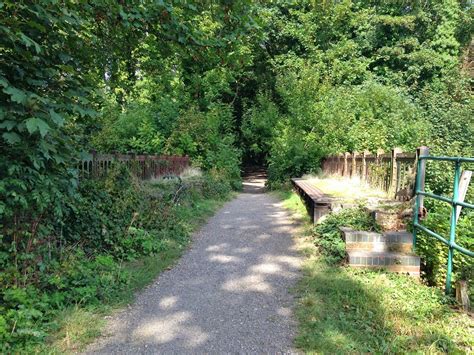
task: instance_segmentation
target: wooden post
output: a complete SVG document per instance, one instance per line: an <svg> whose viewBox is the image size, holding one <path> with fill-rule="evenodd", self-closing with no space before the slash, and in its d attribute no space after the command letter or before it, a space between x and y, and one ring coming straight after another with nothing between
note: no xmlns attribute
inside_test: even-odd
<svg viewBox="0 0 474 355"><path fill-rule="evenodd" d="M358 152L354 151L352 154L352 159L351 174L351 178L353 178L357 175L356 162L356 158L358 154Z"/></svg>
<svg viewBox="0 0 474 355"><path fill-rule="evenodd" d="M468 312L470 308L470 302L468 294L468 282L466 281L458 281L456 285L456 299L458 302L462 307L465 312Z"/></svg>
<svg viewBox="0 0 474 355"><path fill-rule="evenodd" d="M345 153L344 154L344 165L343 176L345 177L349 176L348 167L348 158L350 155L351 154L347 152Z"/></svg>
<svg viewBox="0 0 474 355"><path fill-rule="evenodd" d="M426 160L422 160L420 164L420 169L418 173L420 174L419 179L419 190L424 192L425 188L426 164ZM425 146L420 146L422 147L417 148L417 153L416 158L417 156L417 162L420 156L425 156L429 155L429 148ZM424 196L421 195L417 198L419 198L419 209L418 213L422 215L423 217L424 203Z"/></svg>
<svg viewBox="0 0 474 355"><path fill-rule="evenodd" d="M363 182L364 181L365 183L367 177L367 173L366 156L369 154L371 154L366 150L365 149L362 155L362 172L361 177Z"/></svg>
<svg viewBox="0 0 474 355"><path fill-rule="evenodd" d="M391 175L390 186L389 191L395 196L397 192L397 188L398 184L397 185L398 173L397 154L403 153L401 148L393 148L391 154Z"/></svg>
<svg viewBox="0 0 474 355"><path fill-rule="evenodd" d="M90 152L92 156L92 164L91 171L92 177L97 177L97 165L96 167L97 161L96 162L97 156L97 151L95 150L91 150Z"/></svg>
<svg viewBox="0 0 474 355"><path fill-rule="evenodd" d="M337 172L338 177L343 175L343 164L342 159L343 161L343 156L340 152L338 155Z"/></svg>
<svg viewBox="0 0 474 355"><path fill-rule="evenodd" d="M380 176L380 172L378 168L381 167L382 163L382 160L381 155L384 154L384 150L379 148L376 153L376 158L375 165L377 166L375 178L375 183L377 187L382 189L383 191L384 185L384 177L382 176Z"/></svg>

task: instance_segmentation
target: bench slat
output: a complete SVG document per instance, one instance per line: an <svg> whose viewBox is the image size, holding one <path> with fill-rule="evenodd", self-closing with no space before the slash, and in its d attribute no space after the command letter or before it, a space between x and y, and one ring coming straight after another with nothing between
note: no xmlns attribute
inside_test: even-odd
<svg viewBox="0 0 474 355"><path fill-rule="evenodd" d="M322 198L327 198L329 197L320 190L309 183L307 181L298 179L292 179L292 180L296 186L300 188L304 193L312 199L316 201L316 200L320 200Z"/></svg>

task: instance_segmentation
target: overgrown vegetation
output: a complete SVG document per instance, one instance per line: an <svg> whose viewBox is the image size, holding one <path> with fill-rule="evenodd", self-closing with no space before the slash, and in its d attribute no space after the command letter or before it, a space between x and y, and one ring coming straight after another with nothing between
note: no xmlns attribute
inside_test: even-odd
<svg viewBox="0 0 474 355"><path fill-rule="evenodd" d="M20 245L24 251L2 259L2 298L0 332L3 352L31 351L45 342L64 348L76 346L88 338L87 332L98 333L98 326L78 330L60 318L66 316L91 318L93 323L105 305L123 304L131 299L133 291L151 281L156 274L168 266L178 257L189 240L190 233L199 221L213 211L218 202L226 198L231 187L208 176L190 178L184 181L185 189L177 199L179 179L140 183L131 175L123 165L117 165L105 180L86 180L80 183L77 199L67 207L64 220L57 224L52 222L48 225L51 229L44 244L31 247ZM56 341L52 342L47 335L63 327L71 328L63 337L55 336ZM78 336L76 341L68 339L69 345L61 343L65 337ZM2 249L3 255L8 256L8 250Z"/></svg>
<svg viewBox="0 0 474 355"><path fill-rule="evenodd" d="M330 263L337 264L345 258L345 249L339 228L346 226L355 230L370 231L378 231L379 227L374 222L367 210L363 205L365 199L372 196L385 197L376 189L362 185L355 180L340 178L315 178L311 179L312 183L326 192L338 197L344 197L346 201L356 202L361 204L358 208L346 209L330 214L324 222L315 226L313 232L316 237L315 242L321 254ZM444 244L425 234L419 233L415 252L422 258L422 278L427 284L441 288L445 286L447 267L447 259L448 247ZM440 234L449 238L450 220L451 207L447 204L431 200L425 198L425 204L428 209L427 218L422 221L423 225ZM474 250L474 241L473 214L468 209L460 215L456 230L456 243L469 250ZM474 281L473 266L473 260L469 256L456 252L453 265L454 279L467 281L471 286ZM467 196L472 200L472 188ZM400 208L412 207L409 203ZM474 298L474 293L470 292L470 297ZM401 207L391 207L397 210Z"/></svg>
<svg viewBox="0 0 474 355"><path fill-rule="evenodd" d="M91 147L104 153L125 152L189 155L193 165L205 171L207 190L240 188L240 164L267 164L270 187L285 184L290 177L318 171L323 156L341 151L399 147L411 149L426 143L436 155L473 155L472 99L469 66L472 56L473 5L466 0L376 2L367 0L324 1L320 0L230 1L153 1L149 0L76 2L43 0L32 2L0 0L0 264L1 268L0 341L21 347L44 337L42 321L67 304L109 301L105 289L122 289L120 262L166 251L166 238L184 234L166 197L154 198L155 188L135 182L120 170L106 182L78 180L77 162ZM430 272L427 278L436 285L442 277L439 248L422 245ZM448 194L450 177L444 166L429 171L429 190ZM472 215L464 212L459 234L469 248L472 243ZM428 223L445 226L437 206ZM106 270L102 278L90 272L95 269Z"/></svg>
<svg viewBox="0 0 474 355"><path fill-rule="evenodd" d="M346 256L345 244L341 236L340 227L348 227L354 230L367 231L378 231L378 227L363 206L351 209L344 209L337 213L332 213L325 219L323 223L316 225L313 232L315 236L315 245L318 246L320 254L325 257L326 262L329 264L337 264L344 260Z"/></svg>
<svg viewBox="0 0 474 355"><path fill-rule="evenodd" d="M299 333L296 339L296 345L306 353L352 353L383 352L396 353L425 352L434 353L457 352L470 352L474 346L472 337L473 321L468 315L456 312L452 307L453 300L443 295L440 289L430 287L409 276L351 269L340 265L343 249L339 226L346 225L362 230L372 230L376 228L363 210L357 208L330 215L324 222L314 228L307 223L298 239L299 246L307 258L303 268L303 276L296 289L298 300L296 314L299 321ZM302 202L296 203L297 196L293 194L280 195L285 198L284 205L299 213L304 210Z"/></svg>
<svg viewBox="0 0 474 355"><path fill-rule="evenodd" d="M374 152L379 148L387 150L397 147L412 150L421 144L430 146L433 152L449 155L471 155L474 149L471 138L473 133L472 112L471 77L467 66L463 67L472 35L472 6L462 1L392 1L379 3L361 0L333 2L315 1L273 2L262 10L267 28L265 43L274 78L268 85L265 105L259 99L250 111L252 120L259 118L260 125L255 124L253 143L259 146L260 132L264 131L267 138L265 155L269 164L270 184L280 183L289 177L318 171L321 159L330 154L367 149Z"/></svg>

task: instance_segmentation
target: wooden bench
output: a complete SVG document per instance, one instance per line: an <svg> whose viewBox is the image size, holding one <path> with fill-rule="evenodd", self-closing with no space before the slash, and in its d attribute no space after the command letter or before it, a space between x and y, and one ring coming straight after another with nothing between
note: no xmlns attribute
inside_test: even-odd
<svg viewBox="0 0 474 355"><path fill-rule="evenodd" d="M320 218L325 215L331 211L332 202L335 200L331 196L326 194L319 189L315 187L311 184L307 180L299 178L293 178L291 180L295 189L305 202L306 207L313 223L317 223Z"/></svg>

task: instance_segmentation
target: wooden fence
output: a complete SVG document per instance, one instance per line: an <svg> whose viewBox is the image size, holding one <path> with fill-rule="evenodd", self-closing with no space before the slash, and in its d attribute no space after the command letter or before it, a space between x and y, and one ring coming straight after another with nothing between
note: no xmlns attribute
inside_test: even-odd
<svg viewBox="0 0 474 355"><path fill-rule="evenodd" d="M119 162L126 164L137 177L143 180L160 177L168 175L178 175L190 166L189 157L148 155L124 154L115 153L113 154L100 154L91 150L89 157L81 161L79 165L80 176L88 177L105 177L114 163Z"/></svg>
<svg viewBox="0 0 474 355"><path fill-rule="evenodd" d="M389 153L380 150L375 154L371 154L367 151L362 153L357 152L340 154L336 156L327 157L323 162L323 171L325 174L342 176L350 178L358 178L372 186L383 190L387 192L393 197L403 200L408 199L412 197L416 174L416 166L417 156L421 153L425 154L427 151L427 147L419 147L415 153L404 152L399 148L395 148Z"/></svg>

